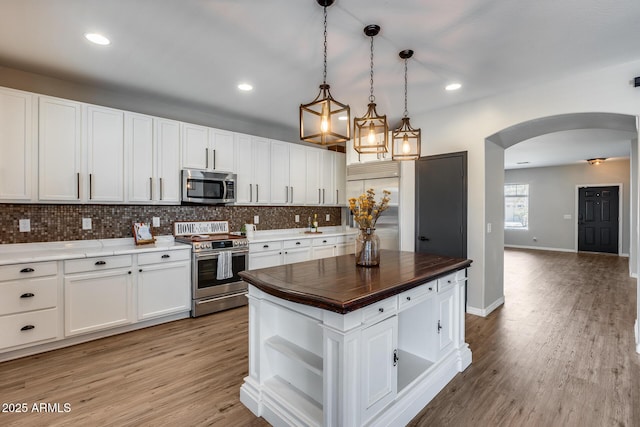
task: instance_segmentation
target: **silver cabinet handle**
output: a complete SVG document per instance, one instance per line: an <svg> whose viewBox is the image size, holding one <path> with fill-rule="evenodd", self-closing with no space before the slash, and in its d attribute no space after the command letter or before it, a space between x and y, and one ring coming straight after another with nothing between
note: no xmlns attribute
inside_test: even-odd
<svg viewBox="0 0 640 427"><path fill-rule="evenodd" d="M153 188L152 177L149 178L150 188L150 198L149 200L153 201Z"/></svg>
<svg viewBox="0 0 640 427"><path fill-rule="evenodd" d="M213 168L215 171L216 167L216 151L214 148L213 153Z"/></svg>
<svg viewBox="0 0 640 427"><path fill-rule="evenodd" d="M293 186L290 187L291 197L291 203L295 202L294 201L293 194Z"/></svg>
<svg viewBox="0 0 640 427"><path fill-rule="evenodd" d="M163 178L161 178L159 179L160 187L160 200L163 200Z"/></svg>
<svg viewBox="0 0 640 427"><path fill-rule="evenodd" d="M285 187L286 200L285 203L289 203L289 188L290 187L286 186Z"/></svg>
<svg viewBox="0 0 640 427"><path fill-rule="evenodd" d="M321 190L319 187L318 192L318 204L321 204Z"/></svg>
<svg viewBox="0 0 640 427"><path fill-rule="evenodd" d="M256 184L256 202L259 203L259 184Z"/></svg>
<svg viewBox="0 0 640 427"><path fill-rule="evenodd" d="M89 174L89 200L93 199L92 198L92 174Z"/></svg>
<svg viewBox="0 0 640 427"><path fill-rule="evenodd" d="M77 198L79 201L80 197L80 173L77 173Z"/></svg>
<svg viewBox="0 0 640 427"><path fill-rule="evenodd" d="M205 148L205 169L208 169L209 167L209 148Z"/></svg>
<svg viewBox="0 0 640 427"><path fill-rule="evenodd" d="M339 191L340 190L336 189L336 204L339 204Z"/></svg>
<svg viewBox="0 0 640 427"><path fill-rule="evenodd" d="M250 202L252 202L252 184L248 184L250 185Z"/></svg>
<svg viewBox="0 0 640 427"><path fill-rule="evenodd" d="M326 203L325 198L325 190L323 187L322 192L322 203L324 204Z"/></svg>

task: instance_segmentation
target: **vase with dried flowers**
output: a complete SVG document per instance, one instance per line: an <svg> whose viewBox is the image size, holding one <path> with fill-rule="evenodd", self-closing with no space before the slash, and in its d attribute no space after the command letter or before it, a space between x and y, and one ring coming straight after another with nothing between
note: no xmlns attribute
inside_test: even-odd
<svg viewBox="0 0 640 427"><path fill-rule="evenodd" d="M355 221L358 224L360 231L356 239L355 257L357 265L367 267L378 266L380 262L380 242L379 238L375 232L375 225L381 213L387 209L390 198L390 192L383 189L383 196L378 204L375 200L375 193L373 189L368 189L365 193L356 198L349 199L349 205Z"/></svg>

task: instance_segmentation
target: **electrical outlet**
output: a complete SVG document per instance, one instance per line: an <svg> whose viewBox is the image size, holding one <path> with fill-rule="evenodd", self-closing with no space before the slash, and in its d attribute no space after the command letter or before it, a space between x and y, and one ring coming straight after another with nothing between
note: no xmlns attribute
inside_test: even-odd
<svg viewBox="0 0 640 427"><path fill-rule="evenodd" d="M325 220L328 222L330 221L330 214L326 214Z"/></svg>
<svg viewBox="0 0 640 427"><path fill-rule="evenodd" d="M567 220L571 220L572 219L572 215L570 214L564 214L563 218Z"/></svg>
<svg viewBox="0 0 640 427"><path fill-rule="evenodd" d="M82 229L85 230L91 230L92 228L92 219L90 218L82 218Z"/></svg>
<svg viewBox="0 0 640 427"><path fill-rule="evenodd" d="M487 233L491 233L492 229L492 223L487 223Z"/></svg>
<svg viewBox="0 0 640 427"><path fill-rule="evenodd" d="M259 217L260 216L256 215L254 217L254 223L255 225L259 224Z"/></svg>
<svg viewBox="0 0 640 427"><path fill-rule="evenodd" d="M153 227L159 227L160 225L160 218L158 217L153 217L152 219L152 223Z"/></svg>
<svg viewBox="0 0 640 427"><path fill-rule="evenodd" d="M300 215L295 215L295 222L298 223L300 222Z"/></svg>
<svg viewBox="0 0 640 427"><path fill-rule="evenodd" d="M20 219L19 222L19 231L22 232L29 232L31 231L30 224L30 219Z"/></svg>

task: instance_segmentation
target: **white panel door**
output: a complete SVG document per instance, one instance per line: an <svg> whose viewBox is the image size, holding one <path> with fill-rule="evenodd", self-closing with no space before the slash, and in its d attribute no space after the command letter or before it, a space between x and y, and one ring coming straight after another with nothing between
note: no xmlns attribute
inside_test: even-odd
<svg viewBox="0 0 640 427"><path fill-rule="evenodd" d="M182 123L182 167L205 170L212 168L210 147L209 130L207 127L186 123Z"/></svg>
<svg viewBox="0 0 640 427"><path fill-rule="evenodd" d="M153 132L153 118L149 116L133 113L125 112L125 143L127 155L125 159L127 174L127 201L138 203L153 203L153 185L154 167L156 154L154 149Z"/></svg>
<svg viewBox="0 0 640 427"><path fill-rule="evenodd" d="M39 177L38 198L42 201L57 201L76 202L81 200L81 195L84 191L84 173L82 169L81 154L81 131L82 107L80 103L42 96L39 99L39 136L38 140L39 170Z"/></svg>
<svg viewBox="0 0 640 427"><path fill-rule="evenodd" d="M271 156L271 144L268 139L257 137L252 137L253 163L253 181L255 189L255 199L256 203L264 204L271 202L271 177L270 179L271 166L270 162Z"/></svg>
<svg viewBox="0 0 640 427"><path fill-rule="evenodd" d="M280 204L286 204L290 203L290 185L289 181L290 173L290 167L289 146L294 144L281 141L271 141L271 203Z"/></svg>
<svg viewBox="0 0 640 427"><path fill-rule="evenodd" d="M89 194L88 201L93 202L124 202L124 116L123 111L94 106L87 106L87 154L89 181Z"/></svg>
<svg viewBox="0 0 640 427"><path fill-rule="evenodd" d="M321 165L320 164L321 160L320 149L307 149L306 156L306 175L307 179L306 186L306 193L305 202L306 204L317 205L321 204L320 172Z"/></svg>
<svg viewBox="0 0 640 427"><path fill-rule="evenodd" d="M35 151L33 135L33 121L32 108L35 97L30 93L0 88L0 200L11 200L28 201L32 199L32 176L34 164L32 155Z"/></svg>
<svg viewBox="0 0 640 427"><path fill-rule="evenodd" d="M235 170L237 175L236 190L236 203L255 203L254 195L255 189L252 181L253 177L252 164L252 144L250 135L238 134L237 133L235 142L236 164Z"/></svg>
<svg viewBox="0 0 640 427"><path fill-rule="evenodd" d="M223 172L235 172L235 137L233 132L226 131L212 128L210 131L210 137L212 140L212 145L213 149L211 155L212 156L211 163L213 170Z"/></svg>
<svg viewBox="0 0 640 427"><path fill-rule="evenodd" d="M291 204L298 205L306 204L307 179L306 156L307 148L298 144L290 144L289 151L289 159L290 163L289 174L289 199Z"/></svg>
<svg viewBox="0 0 640 427"><path fill-rule="evenodd" d="M180 129L179 122L163 119L156 119L156 131L155 133L157 153L157 169L156 178L154 181L154 197L159 203L174 204L180 204L180 198Z"/></svg>

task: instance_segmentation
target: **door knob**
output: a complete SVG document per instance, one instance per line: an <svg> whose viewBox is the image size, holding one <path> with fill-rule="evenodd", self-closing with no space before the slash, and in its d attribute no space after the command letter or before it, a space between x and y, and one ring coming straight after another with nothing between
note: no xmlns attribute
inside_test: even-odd
<svg viewBox="0 0 640 427"><path fill-rule="evenodd" d="M426 237L422 236L420 236L419 239L421 241L429 241L430 239Z"/></svg>

